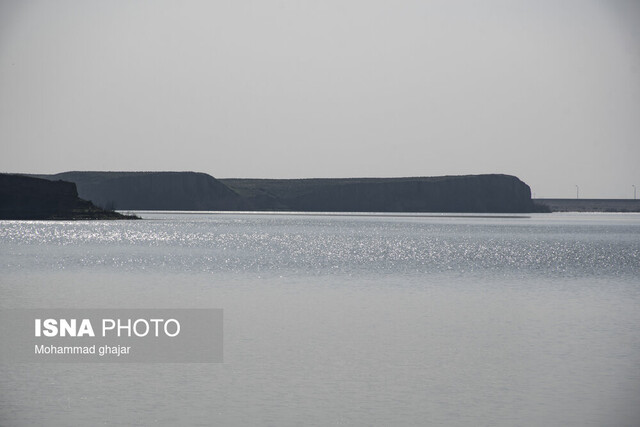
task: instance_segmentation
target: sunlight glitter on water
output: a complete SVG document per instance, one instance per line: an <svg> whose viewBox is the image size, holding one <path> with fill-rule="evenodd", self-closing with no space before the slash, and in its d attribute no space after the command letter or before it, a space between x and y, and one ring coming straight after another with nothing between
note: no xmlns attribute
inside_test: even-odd
<svg viewBox="0 0 640 427"><path fill-rule="evenodd" d="M267 425L425 425L630 425L639 418L634 397L640 395L640 333L640 216L534 216L530 218L455 218L143 213L146 220L130 222L3 222L0 231L1 307L217 307L225 309L225 364L215 365L111 365L96 370L94 365L0 365L0 390L10 390L0 405L0 420L9 425L92 425L100 416L114 424Z"/></svg>

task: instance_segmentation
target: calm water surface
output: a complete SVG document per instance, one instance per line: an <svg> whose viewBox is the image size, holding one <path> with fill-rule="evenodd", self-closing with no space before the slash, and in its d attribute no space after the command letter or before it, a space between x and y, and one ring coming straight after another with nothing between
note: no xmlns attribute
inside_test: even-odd
<svg viewBox="0 0 640 427"><path fill-rule="evenodd" d="M0 426L56 425L60 426L113 425L348 425L413 426L417 425L634 426L640 425L640 214L548 214L509 218L187 213L142 212L143 221L113 222L0 222L0 308L224 308L225 323L225 364L0 364Z"/></svg>

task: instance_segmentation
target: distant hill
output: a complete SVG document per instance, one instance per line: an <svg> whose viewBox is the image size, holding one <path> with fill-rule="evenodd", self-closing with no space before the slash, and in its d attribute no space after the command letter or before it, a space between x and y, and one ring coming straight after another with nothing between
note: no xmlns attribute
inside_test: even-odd
<svg viewBox="0 0 640 427"><path fill-rule="evenodd" d="M391 178L308 179L284 180L252 179L225 179L221 181L239 194L257 202L259 206L270 209L283 209L297 211L374 212L472 212L476 213L519 212L532 212L534 208L529 187L516 177L505 175L470 175L462 176Z"/></svg>
<svg viewBox="0 0 640 427"><path fill-rule="evenodd" d="M300 211L319 212L324 211L347 212L458 212L481 213L512 213L531 212L535 210L529 186L513 176L496 174L482 175L398 178L297 179L217 179L204 173L186 172L66 172L54 175L38 175L43 178L68 180L76 183L79 195L102 207L130 210L213 210Z"/></svg>
<svg viewBox="0 0 640 427"><path fill-rule="evenodd" d="M132 217L104 210L97 207L90 202L79 198L75 184L71 182L59 181L53 181L25 176L9 174L0 174L0 219L33 220L68 219L127 219Z"/></svg>
<svg viewBox="0 0 640 427"><path fill-rule="evenodd" d="M38 175L47 179L60 179L76 183L80 197L90 200L95 204L108 209L131 210L235 210L243 208L243 199L219 181L207 174L192 172L66 172L53 175Z"/></svg>

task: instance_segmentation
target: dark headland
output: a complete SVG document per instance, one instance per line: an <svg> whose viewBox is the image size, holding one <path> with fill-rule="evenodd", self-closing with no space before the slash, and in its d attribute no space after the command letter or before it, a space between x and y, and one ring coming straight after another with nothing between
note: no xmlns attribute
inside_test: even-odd
<svg viewBox="0 0 640 427"><path fill-rule="evenodd" d="M88 201L79 198L75 183L70 182L46 180L32 177L10 174L0 174L0 219L11 220L47 220L90 219L133 219L138 217L125 215L100 208Z"/></svg>
<svg viewBox="0 0 640 427"><path fill-rule="evenodd" d="M291 211L314 212L402 212L527 213L539 210L532 202L530 187L514 176L497 174L431 177L389 178L301 179L217 179L204 173L188 172L65 172L54 175L37 175L42 178L69 181L76 184L80 196L103 208L125 210L199 210L222 211Z"/></svg>

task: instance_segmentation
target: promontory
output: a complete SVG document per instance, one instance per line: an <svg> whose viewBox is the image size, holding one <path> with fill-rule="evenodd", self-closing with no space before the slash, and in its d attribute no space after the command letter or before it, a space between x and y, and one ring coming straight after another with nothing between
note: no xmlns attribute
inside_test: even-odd
<svg viewBox="0 0 640 427"><path fill-rule="evenodd" d="M0 174L0 219L9 220L47 220L90 219L133 219L138 217L122 214L97 207L92 202L79 198L75 183L56 180L55 181L14 174Z"/></svg>

